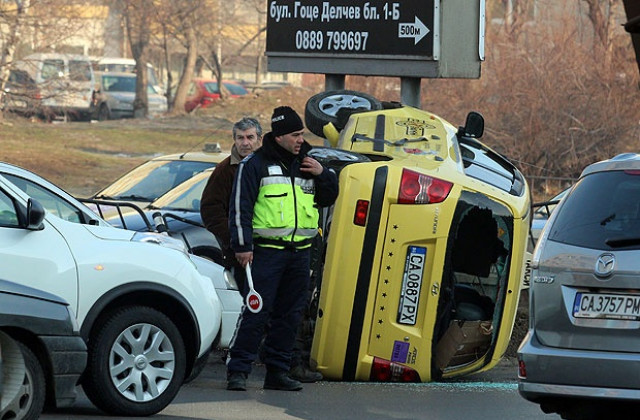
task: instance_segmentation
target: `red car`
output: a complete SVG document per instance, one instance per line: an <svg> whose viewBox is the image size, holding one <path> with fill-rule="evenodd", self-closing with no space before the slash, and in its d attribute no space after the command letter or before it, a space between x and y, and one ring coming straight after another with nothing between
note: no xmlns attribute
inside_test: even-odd
<svg viewBox="0 0 640 420"><path fill-rule="evenodd" d="M217 101L220 97L220 92L217 80L197 79L191 83L185 104L185 111L190 112L197 108L203 108L208 106L213 102ZM249 93L245 87L237 83L229 81L223 81L224 86L229 92L231 97L238 97Z"/></svg>

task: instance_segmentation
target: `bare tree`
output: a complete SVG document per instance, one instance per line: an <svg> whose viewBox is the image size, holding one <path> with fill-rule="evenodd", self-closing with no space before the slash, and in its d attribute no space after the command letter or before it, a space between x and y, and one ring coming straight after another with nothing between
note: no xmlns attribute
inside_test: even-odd
<svg viewBox="0 0 640 420"><path fill-rule="evenodd" d="M148 80L147 64L148 60L148 52L151 36L151 20L148 16L155 6L153 0L116 0L118 6L122 12L132 55L136 62L136 95L133 104L134 119L148 116L148 96L147 92Z"/></svg>
<svg viewBox="0 0 640 420"><path fill-rule="evenodd" d="M0 57L0 103L2 103L6 85L10 72L16 61L31 52L49 51L53 47L73 38L86 29L86 19L80 19L84 9L78 6L85 6L86 1L80 0L5 0L0 2Z"/></svg>
<svg viewBox="0 0 640 420"><path fill-rule="evenodd" d="M18 40L20 39L24 24L26 12L30 5L30 0L14 0L13 4L9 3L0 3L0 17L5 19L0 20L0 26L2 26L2 20L6 20L8 30L3 41L2 49L0 53L0 105L4 100L5 88L10 72L10 64L12 63Z"/></svg>
<svg viewBox="0 0 640 420"><path fill-rule="evenodd" d="M618 3L618 0L582 0L588 7L588 16L593 25L593 29L599 40L606 50L609 50L613 34L612 30L614 25L613 14L614 3Z"/></svg>

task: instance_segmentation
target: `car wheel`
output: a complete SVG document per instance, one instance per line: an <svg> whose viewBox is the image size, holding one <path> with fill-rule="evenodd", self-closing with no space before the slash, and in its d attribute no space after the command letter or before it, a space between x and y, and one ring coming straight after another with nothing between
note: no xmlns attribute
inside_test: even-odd
<svg viewBox="0 0 640 420"><path fill-rule="evenodd" d="M2 395L0 410L0 418L5 419L25 420L38 419L43 409L46 395L46 385L43 367L34 353L25 345L12 339L8 336L0 333L0 345L2 349L2 381L1 385Z"/></svg>
<svg viewBox="0 0 640 420"><path fill-rule="evenodd" d="M132 306L119 309L102 318L98 328L89 339L88 360L83 388L91 401L99 408L112 415L124 415L145 416L152 415L162 410L173 400L184 380L186 363L184 343L179 331L171 320L164 314L152 308L141 306Z"/></svg>
<svg viewBox="0 0 640 420"><path fill-rule="evenodd" d="M101 121L105 121L109 119L110 119L110 113L107 105L106 104L102 104L99 109L98 114L98 120Z"/></svg>
<svg viewBox="0 0 640 420"><path fill-rule="evenodd" d="M348 90L339 90L323 92L312 96L307 102L305 109L305 122L308 129L313 133L324 138L323 128L326 124L332 123L339 132L345 125L349 115L354 112L377 110L382 109L382 103L375 98L367 94L360 92Z"/></svg>

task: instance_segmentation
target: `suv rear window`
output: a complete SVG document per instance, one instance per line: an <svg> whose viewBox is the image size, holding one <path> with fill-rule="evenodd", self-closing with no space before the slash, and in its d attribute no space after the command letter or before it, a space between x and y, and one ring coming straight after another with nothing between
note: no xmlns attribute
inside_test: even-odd
<svg viewBox="0 0 640 420"><path fill-rule="evenodd" d="M549 239L555 241L582 247L612 250L622 248L640 249L640 174L635 172L611 171L595 173L580 180L573 189L558 213L549 233Z"/></svg>

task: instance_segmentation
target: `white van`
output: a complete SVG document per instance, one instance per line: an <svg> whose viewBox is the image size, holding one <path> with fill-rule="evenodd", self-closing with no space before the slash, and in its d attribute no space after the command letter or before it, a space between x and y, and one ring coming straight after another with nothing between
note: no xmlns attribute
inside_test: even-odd
<svg viewBox="0 0 640 420"><path fill-rule="evenodd" d="M69 116L78 119L89 119L90 109L95 80L91 62L87 56L53 53L36 53L26 57L16 63L16 68L25 71L32 77L39 89L42 98L41 105L43 114L48 117L59 115Z"/></svg>

